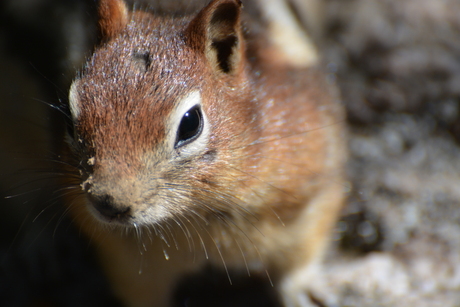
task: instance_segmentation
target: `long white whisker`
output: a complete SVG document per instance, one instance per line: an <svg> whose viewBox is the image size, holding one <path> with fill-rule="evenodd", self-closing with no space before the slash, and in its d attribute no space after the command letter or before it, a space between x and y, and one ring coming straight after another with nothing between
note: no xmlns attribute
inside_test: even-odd
<svg viewBox="0 0 460 307"><path fill-rule="evenodd" d="M209 256L203 239L201 235L195 226L192 223L192 226L195 230L196 234L197 234L200 241L200 242L205 254L205 258L208 259L209 259ZM197 213L195 211L191 211L191 213L193 213L192 217L196 222L195 216L197 216ZM199 218L203 218L199 215L198 216ZM198 226L199 225L201 224L197 222Z"/></svg>
<svg viewBox="0 0 460 307"><path fill-rule="evenodd" d="M226 273L229 281L230 285L232 285L232 281L226 264L225 260L219 246L218 245L215 240L206 228L203 229L207 232L207 233L214 244L220 257L224 267Z"/></svg>
<svg viewBox="0 0 460 307"><path fill-rule="evenodd" d="M281 136L269 139L261 140L263 139L258 139L248 144L236 147L233 147L232 150L238 149L242 149L247 147L252 146L269 143L272 142L283 139L293 137L299 136L300 135L309 133L323 129L337 125L345 122L345 120L340 120L335 122L322 126L306 130L307 131L302 131Z"/></svg>
<svg viewBox="0 0 460 307"><path fill-rule="evenodd" d="M191 234L186 226L180 218L178 215L173 219L183 232L187 240L188 246L189 246L189 250L192 251L192 245L194 245L193 240L193 238L191 238ZM191 241L192 239L192 243Z"/></svg>

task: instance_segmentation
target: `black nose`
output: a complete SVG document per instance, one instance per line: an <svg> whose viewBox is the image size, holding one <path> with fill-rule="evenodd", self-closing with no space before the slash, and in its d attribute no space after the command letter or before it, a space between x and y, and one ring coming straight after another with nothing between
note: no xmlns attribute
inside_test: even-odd
<svg viewBox="0 0 460 307"><path fill-rule="evenodd" d="M131 211L131 207L122 205L116 204L113 197L109 195L95 196L91 195L90 199L95 209L103 216L109 219L120 219L128 217Z"/></svg>

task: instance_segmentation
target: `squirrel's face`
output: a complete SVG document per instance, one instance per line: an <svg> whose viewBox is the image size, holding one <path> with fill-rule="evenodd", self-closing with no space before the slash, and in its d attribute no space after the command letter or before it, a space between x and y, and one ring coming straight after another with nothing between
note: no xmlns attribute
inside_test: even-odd
<svg viewBox="0 0 460 307"><path fill-rule="evenodd" d="M84 116L85 120L76 119L76 131L73 147L81 160L80 171L82 178L81 187L87 197L89 207L96 217L106 222L127 225L135 225L150 224L196 206L197 190L206 189L206 184L202 182L208 180L217 158L217 152L210 140L212 128L204 110L202 97L199 90L194 90L169 103L167 116L152 106L150 110L134 108L128 111L129 115L112 111L91 119L94 123L90 125L86 120L87 114L81 111L80 117ZM77 99L78 82L72 89L72 99ZM112 101L111 103L124 103Z"/></svg>
<svg viewBox="0 0 460 307"><path fill-rule="evenodd" d="M238 181L232 176L233 168L240 167L228 162L233 159L237 164L243 162L230 155L237 155L241 144L235 142L235 135L239 135L239 140L244 139L245 124L249 121L248 108L242 111L235 111L231 105L244 103L249 92L241 86L239 92L234 89L235 83L246 84L241 79L242 69L239 38L239 30L230 27L238 27L239 7L237 2L225 2L225 10L234 9L233 14L223 16L219 5L208 6L192 21L182 20L173 24L163 21L159 22L147 17L147 13L137 13L117 34L96 50L80 77L73 84L70 91L70 108L75 129L71 145L78 160L81 179L81 187L86 197L88 206L97 218L105 222L127 226L148 225L192 211L194 218L206 219L206 215L224 212L239 206L237 197L231 193L231 182ZM216 40L225 40L219 45Z"/></svg>

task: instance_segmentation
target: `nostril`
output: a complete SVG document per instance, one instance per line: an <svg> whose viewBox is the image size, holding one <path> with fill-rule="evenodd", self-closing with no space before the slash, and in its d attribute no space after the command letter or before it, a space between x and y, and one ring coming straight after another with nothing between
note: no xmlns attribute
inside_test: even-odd
<svg viewBox="0 0 460 307"><path fill-rule="evenodd" d="M100 196L91 196L90 198L93 205L96 210L102 215L106 217L111 219L116 218L122 218L127 216L131 212L131 207L117 204L112 196L108 195L104 195Z"/></svg>

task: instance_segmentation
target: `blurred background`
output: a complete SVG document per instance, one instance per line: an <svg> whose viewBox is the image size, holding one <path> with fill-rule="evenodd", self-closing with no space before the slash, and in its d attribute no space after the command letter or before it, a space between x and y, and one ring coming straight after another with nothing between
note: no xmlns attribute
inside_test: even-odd
<svg viewBox="0 0 460 307"><path fill-rule="evenodd" d="M0 305L8 306L111 306L111 296L102 273L98 270L88 245L71 225L60 198L65 192L58 189L60 177L57 158L66 127L65 118L56 108L65 103L70 82L88 54L93 43L95 30L93 1L53 0L10 0L0 2Z"/></svg>
<svg viewBox="0 0 460 307"><path fill-rule="evenodd" d="M321 53L328 79L339 86L347 112L350 158L347 169L350 185L349 198L335 232L332 246L325 263L325 277L321 282L323 301L330 306L457 306L460 299L460 61L460 2L455 0L288 0L298 20L311 35ZM96 42L95 0L2 0L0 4L0 302L4 306L112 306L116 303L86 241L72 225L59 198L64 192L60 190L57 157L65 129L65 116L55 107L66 103L68 86ZM202 1L190 4L190 9L201 6ZM164 2L162 8L168 9L174 2Z"/></svg>

